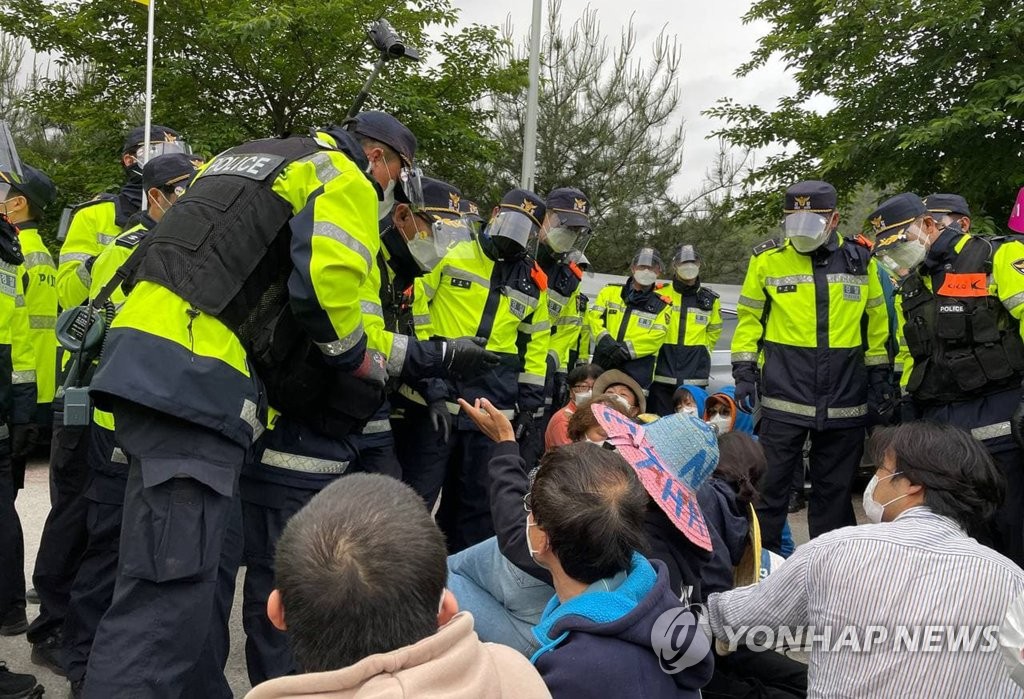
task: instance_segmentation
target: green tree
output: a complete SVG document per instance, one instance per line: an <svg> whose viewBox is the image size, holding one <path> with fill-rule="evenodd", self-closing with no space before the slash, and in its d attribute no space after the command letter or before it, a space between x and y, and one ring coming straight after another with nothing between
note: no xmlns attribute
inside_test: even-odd
<svg viewBox="0 0 1024 699"><path fill-rule="evenodd" d="M560 2L550 2L542 39L535 190L542 195L559 186L576 186L591 199L596 236L586 253L597 270L620 273L644 238L651 233L644 222L671 200L669 189L682 164L683 125L678 113L679 46L675 38L663 32L655 39L650 57L646 61L637 56L637 35L632 23L623 28L613 48L602 31L595 10L588 9L568 27L562 23ZM519 182L526 107L526 85L519 91L494 98L494 137L503 147L489 163L493 187L486 193L491 203ZM528 41L513 45L509 39L502 59L506 66L522 65L528 55Z"/></svg>
<svg viewBox="0 0 1024 699"><path fill-rule="evenodd" d="M784 149L750 172L747 182L752 188L743 209L769 219L777 212L782 189L791 182L813 176L831 181L846 198L854 197L860 184L873 187L883 194L908 189L924 195L938 190L962 193L977 212L1003 223L1018 187L1024 183L1024 147L1020 136L1024 122L1024 17L1018 4L1009 0L888 0L871 4L853 0L757 0L745 17L745 21L766 20L771 26L737 74L747 75L778 55L793 73L795 94L783 96L771 110L726 99L707 112L728 122L719 133L734 144L750 148L776 147ZM830 105L826 110L814 110L811 100L825 98Z"/></svg>
<svg viewBox="0 0 1024 699"><path fill-rule="evenodd" d="M496 28L473 26L453 31L457 16L448 0L423 0L413 3L395 0L182 0L157 5L153 121L173 126L206 156L251 138L305 133L310 126L341 121L376 57L366 41L366 27L377 17L386 16L405 39L419 48L425 59L420 65L405 61L389 61L364 108L391 110L417 134L427 172L470 189L483 189L486 180L475 164L493 156L497 149L484 128L490 113L483 105L486 98L519 88L526 75L520 63L497 64L502 40ZM118 187L122 177L118 157L124 130L141 122L145 68L146 7L124 0L94 0L84 3L53 3L46 0L6 0L0 6L0 29L29 41L34 50L56 54L59 71L43 78L31 94L31 108L47 126L59 128L66 153L56 174L68 202Z"/></svg>

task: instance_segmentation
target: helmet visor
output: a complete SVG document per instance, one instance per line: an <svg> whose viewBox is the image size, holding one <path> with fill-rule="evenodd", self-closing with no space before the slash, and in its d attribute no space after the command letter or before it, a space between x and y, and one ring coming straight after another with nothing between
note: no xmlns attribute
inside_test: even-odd
<svg viewBox="0 0 1024 699"><path fill-rule="evenodd" d="M192 152L190 147L186 142L179 140L174 141L155 141L150 143L149 149L147 152L145 145L140 145L135 152L135 157L139 165L145 165L151 159L161 155L179 153L188 155Z"/></svg>
<svg viewBox="0 0 1024 699"><path fill-rule="evenodd" d="M403 167L400 172L399 179L397 184L396 199L409 204L414 211L419 211L425 207L425 200L423 192L422 176L422 170L417 167Z"/></svg>
<svg viewBox="0 0 1024 699"><path fill-rule="evenodd" d="M524 251L534 249L539 228L525 215L515 211L507 210L501 210L492 220L487 228L487 234L493 239L504 238L520 247Z"/></svg>

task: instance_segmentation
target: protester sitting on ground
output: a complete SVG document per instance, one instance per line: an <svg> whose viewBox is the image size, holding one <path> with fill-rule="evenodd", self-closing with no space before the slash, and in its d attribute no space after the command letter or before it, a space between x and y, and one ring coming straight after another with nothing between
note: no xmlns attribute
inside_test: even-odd
<svg viewBox="0 0 1024 699"><path fill-rule="evenodd" d="M379 474L352 474L329 485L290 520L276 548L276 588L267 602L268 616L276 627L286 632L295 657L304 674L268 680L249 692L247 699L282 699L288 697L434 697L476 699L483 697L550 697L536 670L515 651L499 645L481 643L473 629L473 616L459 612L455 597L445 589L446 553L444 538L416 493L404 483Z"/></svg>
<svg viewBox="0 0 1024 699"><path fill-rule="evenodd" d="M527 546L537 563L549 571L556 591L533 634L544 644L531 658L555 699L605 696L700 697L699 688L708 682L713 668L709 643L691 611L681 612L674 619L671 651L678 654L681 671L670 675L663 670L656 640L662 640L654 625L663 614L679 608L679 600L670 587L663 563L649 562L639 550L645 546L644 518L649 497L630 465L619 453L583 442L545 453L529 493L524 498Z"/></svg>
<svg viewBox="0 0 1024 699"><path fill-rule="evenodd" d="M708 397L704 410L705 420L714 427L720 436L733 432L737 432L750 435L757 439L753 434L754 430L754 422L752 414L739 408L735 400L735 386L731 385L725 387L720 391ZM788 558L796 549L788 519L783 526L779 553L782 558Z"/></svg>
<svg viewBox="0 0 1024 699"><path fill-rule="evenodd" d="M704 415L705 411L705 406L708 396L707 391L703 388L695 386L686 386L682 385L678 387L673 395L673 411L677 413L682 412L700 417Z"/></svg>
<svg viewBox="0 0 1024 699"><path fill-rule="evenodd" d="M735 399L735 385L729 385L708 397L705 406L704 419L716 429L720 435L733 431L745 432L749 434L753 433L754 424L752 413L739 409Z"/></svg>
<svg viewBox="0 0 1024 699"><path fill-rule="evenodd" d="M492 515L498 536L449 558L449 585L479 621L478 631L483 639L507 644L530 656L539 646L531 631L553 591L550 573L532 559L525 537L526 515L520 503L530 484L508 419L486 403L476 407L465 404L462 410L496 443L490 464ZM679 598L700 599L700 568L709 559L710 539L695 541L670 520L652 498L647 507L645 526L648 554L666 565L671 588ZM645 427L645 435L693 492L709 476L717 462L717 445L711 429L695 417L674 414ZM623 404L610 396L600 396L580 408L569 422L569 435L576 441L590 441L611 449L609 435L596 416L603 407L620 408Z"/></svg>
<svg viewBox="0 0 1024 699"><path fill-rule="evenodd" d="M757 522L752 505L757 499L757 485L766 467L766 460L762 447L749 435L739 432L729 432L719 437L719 462L712 476L696 493L712 542L712 557L701 570L703 595L730 590L736 586L758 582L771 571L762 564L762 551L754 530ZM757 696L755 688L768 688L773 698L804 697L807 692L807 666L778 653L740 646L733 652L716 658L714 678L705 690L706 696Z"/></svg>
<svg viewBox="0 0 1024 699"><path fill-rule="evenodd" d="M545 450L569 444L573 441L568 437L567 430L568 421L576 411L577 407L591 398L595 382L602 372L602 368L595 364L581 364L568 373L567 382L570 389L568 402L552 416L545 431L544 440Z"/></svg>
<svg viewBox="0 0 1024 699"><path fill-rule="evenodd" d="M532 632L554 591L548 572L534 564L523 544L521 532L513 532L520 536L511 548L519 554L516 565L502 554L501 542L509 532L498 529L499 535L450 556L448 560L448 585L464 609L473 613L476 631L482 640L510 645L529 658L540 647ZM507 419L484 420L479 413L467 413L479 417L478 426L496 443L496 449L509 452L495 454L491 460L516 470L519 480L519 487L512 496L501 501L514 510L509 517L520 530L525 526L525 513L522 508L522 497L528 489L525 460L521 457L518 444L507 432L512 426ZM594 405L604 405L619 411L623 404L618 396L601 394L580 405L568 423L568 433L572 441L602 443L607 437L590 407ZM689 567L689 581L698 581L701 559Z"/></svg>
<svg viewBox="0 0 1024 699"><path fill-rule="evenodd" d="M969 537L977 525L988 520L1002 498L1005 485L984 446L960 428L928 421L918 421L876 431L868 447L877 469L864 494L865 512L873 523L831 531L803 545L780 568L760 584L709 595L709 622L716 638L727 642L745 627L766 626L796 634L800 628L814 627L809 658L809 697L1024 697L1024 691L1010 680L997 653L984 651L989 627L998 628L1010 603L1024 591L1024 572L1009 559Z"/></svg>
<svg viewBox="0 0 1024 699"><path fill-rule="evenodd" d="M622 400L621 411L634 418L647 412L646 396L639 383L623 371L616 370L603 371L595 381L593 391L595 397L606 393L618 397Z"/></svg>

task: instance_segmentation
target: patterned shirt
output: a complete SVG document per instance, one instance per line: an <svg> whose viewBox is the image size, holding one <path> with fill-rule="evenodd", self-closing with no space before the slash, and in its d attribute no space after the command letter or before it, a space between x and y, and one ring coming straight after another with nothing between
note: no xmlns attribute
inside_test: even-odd
<svg viewBox="0 0 1024 699"><path fill-rule="evenodd" d="M844 528L827 533L798 548L796 553L761 583L709 596L710 625L717 640L748 639L743 630L756 628L761 635L753 638L798 640L809 652L808 697L905 698L912 697L975 698L979 697L1022 698L1024 691L1011 681L998 652L998 628L1011 602L1024 591L1024 572L1010 560L970 538L954 521L923 506L908 509L891 522Z"/></svg>

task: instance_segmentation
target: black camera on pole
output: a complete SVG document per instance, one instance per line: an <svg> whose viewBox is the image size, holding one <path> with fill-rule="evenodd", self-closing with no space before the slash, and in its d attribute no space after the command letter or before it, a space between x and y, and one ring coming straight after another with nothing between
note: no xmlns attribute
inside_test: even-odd
<svg viewBox="0 0 1024 699"><path fill-rule="evenodd" d="M393 59L402 58L419 61L419 51L406 43L397 33L386 19L381 18L374 22L368 30L368 35L373 45L380 53L379 57L366 81L354 101L347 115L349 119L354 118L362 107L376 78L386 62Z"/></svg>

